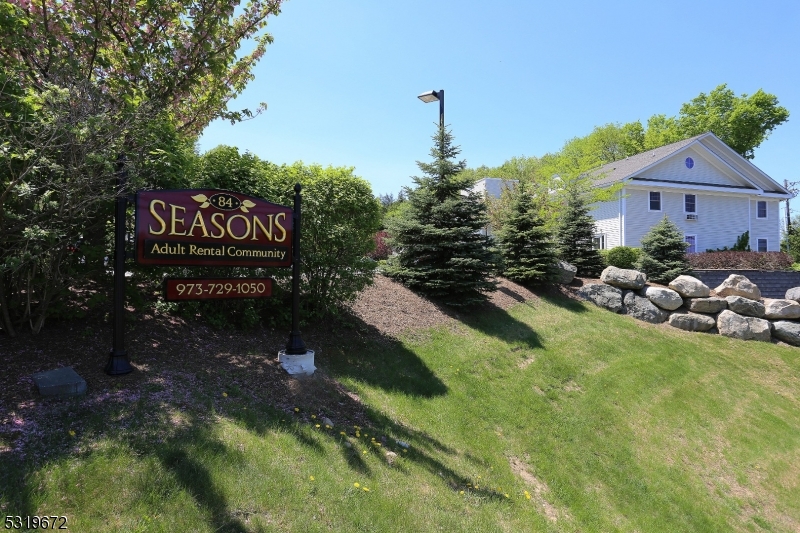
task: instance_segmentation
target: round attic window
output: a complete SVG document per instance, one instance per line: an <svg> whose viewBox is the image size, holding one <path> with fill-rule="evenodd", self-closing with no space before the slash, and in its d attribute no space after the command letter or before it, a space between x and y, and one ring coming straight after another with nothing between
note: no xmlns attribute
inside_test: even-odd
<svg viewBox="0 0 800 533"><path fill-rule="evenodd" d="M694 164L694 162L692 158L691 157L687 157L685 161L685 163L686 167L690 169L693 168Z"/></svg>

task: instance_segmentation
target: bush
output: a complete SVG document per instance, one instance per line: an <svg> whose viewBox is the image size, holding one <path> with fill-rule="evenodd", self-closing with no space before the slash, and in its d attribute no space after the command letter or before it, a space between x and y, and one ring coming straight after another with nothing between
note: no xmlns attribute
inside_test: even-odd
<svg viewBox="0 0 800 533"><path fill-rule="evenodd" d="M635 264L639 259L641 254L640 249L626 246L617 246L607 251L604 255L605 262L609 266L625 269L633 269Z"/></svg>
<svg viewBox="0 0 800 533"><path fill-rule="evenodd" d="M375 249L367 255L367 256L376 261L388 259L392 251L385 239L389 236L386 231L379 231L374 236Z"/></svg>
<svg viewBox="0 0 800 533"><path fill-rule="evenodd" d="M355 298L358 292L371 283L376 263L368 257L375 247L374 236L380 225L380 205L373 195L369 183L353 174L353 169L305 165L301 162L279 166L262 160L250 154L240 154L236 148L218 147L200 157L190 186L196 188L220 188L262 198L282 205L293 206L294 183L302 184L301 255L301 310L303 319L317 318L337 311L340 305ZM193 268L183 275L224 277L269 276L275 280L272 298L260 299L177 302L172 308L182 315L201 316L215 327L251 328L261 323L282 323L288 321L290 308L291 268L248 269L236 267ZM157 284L165 274L180 276L182 269L168 268L136 267L135 276Z"/></svg>
<svg viewBox="0 0 800 533"><path fill-rule="evenodd" d="M692 269L751 269L780 271L792 269L793 258L788 254L781 252L723 251L719 252L711 252L687 254Z"/></svg>

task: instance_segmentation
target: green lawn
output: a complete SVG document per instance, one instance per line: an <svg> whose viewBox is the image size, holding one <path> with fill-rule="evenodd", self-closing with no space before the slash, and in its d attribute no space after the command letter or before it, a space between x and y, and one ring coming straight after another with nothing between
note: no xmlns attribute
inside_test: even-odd
<svg viewBox="0 0 800 533"><path fill-rule="evenodd" d="M231 386L223 399L214 384L175 374L167 383L150 382L137 392L119 390L120 401L93 404L85 399L52 403L55 423L38 427L24 454L1 453L0 506L3 515L67 515L70 531L254 532L259 531L506 531L659 532L800 531L800 349L651 326L586 305L554 297L516 306L508 312L494 309L471 314L456 326L415 333L399 344L374 341L326 350L316 364L367 406L369 425L325 428L319 412L301 404L290 414L258 402ZM188 390L188 397L176 401L175 387Z"/></svg>

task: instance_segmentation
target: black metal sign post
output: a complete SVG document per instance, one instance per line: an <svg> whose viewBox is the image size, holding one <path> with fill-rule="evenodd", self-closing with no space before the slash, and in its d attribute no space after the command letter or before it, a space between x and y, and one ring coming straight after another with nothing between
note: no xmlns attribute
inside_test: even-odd
<svg viewBox="0 0 800 533"><path fill-rule="evenodd" d="M116 181L117 195L115 202L115 236L114 259L114 286L113 309L113 344L105 370L108 375L120 375L130 373L133 369L129 362L125 348L124 302L125 296L125 245L127 200L125 194L127 183L127 171L124 167L124 161L120 160L118 164Z"/></svg>
<svg viewBox="0 0 800 533"><path fill-rule="evenodd" d="M292 273L292 328L286 348L285 353L289 355L301 355L306 353L307 349L302 339L299 329L299 290L300 268L301 257L300 250L301 197L300 192L302 188L299 183L294 186L295 192L293 210L293 250Z"/></svg>

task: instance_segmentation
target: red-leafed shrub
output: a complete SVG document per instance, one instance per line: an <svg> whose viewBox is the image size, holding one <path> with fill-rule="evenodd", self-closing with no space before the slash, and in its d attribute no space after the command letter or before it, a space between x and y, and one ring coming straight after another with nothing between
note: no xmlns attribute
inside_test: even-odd
<svg viewBox="0 0 800 533"><path fill-rule="evenodd" d="M697 270L710 269L751 269L775 271L790 270L793 262L792 258L788 254L781 252L724 251L716 252L690 253L687 257L692 268Z"/></svg>
<svg viewBox="0 0 800 533"><path fill-rule="evenodd" d="M392 251L391 249L385 241L385 239L388 235L386 231L379 231L374 235L375 249L367 255L374 260L384 260L388 258Z"/></svg>

